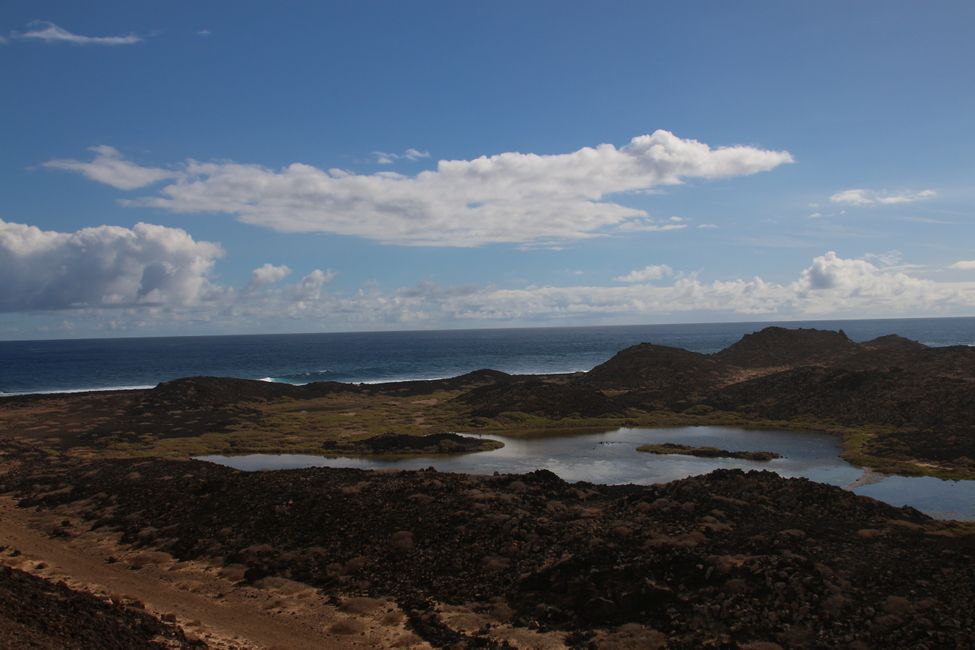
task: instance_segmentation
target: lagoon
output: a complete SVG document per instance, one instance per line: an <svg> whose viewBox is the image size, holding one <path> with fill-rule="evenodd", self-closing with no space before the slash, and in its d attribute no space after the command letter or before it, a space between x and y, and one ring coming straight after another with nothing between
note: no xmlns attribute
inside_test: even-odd
<svg viewBox="0 0 975 650"><path fill-rule="evenodd" d="M550 470L566 481L614 484L650 484L667 482L720 469L771 470L785 477L801 477L850 489L857 494L874 498L898 506L910 506L936 518L975 520L975 481L950 481L929 477L890 476L868 472L841 459L840 439L832 434L782 430L752 430L730 427L701 426L669 428L623 428L607 432L522 438L483 436L504 442L505 446L497 450L460 455L399 458L335 457L294 454L256 454L236 456L203 456L197 458L246 471L326 467L384 470L414 470L432 467L439 471L476 474L524 473L540 469ZM673 455L659 455L637 452L635 448L643 443L664 443L717 447L731 451L772 451L783 457L766 462Z"/></svg>

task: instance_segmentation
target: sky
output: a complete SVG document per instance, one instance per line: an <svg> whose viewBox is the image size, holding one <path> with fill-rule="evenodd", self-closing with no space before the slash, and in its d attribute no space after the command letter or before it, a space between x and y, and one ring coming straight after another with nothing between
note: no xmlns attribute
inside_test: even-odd
<svg viewBox="0 0 975 650"><path fill-rule="evenodd" d="M0 339L420 329L975 315L975 4L967 1L663 2L57 2L5 0L0 12Z"/></svg>

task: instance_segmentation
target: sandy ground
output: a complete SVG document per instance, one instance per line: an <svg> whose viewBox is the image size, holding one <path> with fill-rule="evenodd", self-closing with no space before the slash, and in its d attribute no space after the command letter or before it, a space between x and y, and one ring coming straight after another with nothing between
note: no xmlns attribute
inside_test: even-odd
<svg viewBox="0 0 975 650"><path fill-rule="evenodd" d="M332 648L379 648L428 649L432 647L408 628L405 614L394 601L356 596L329 599L307 584L269 576L249 586L241 583L245 568L239 565L218 566L201 561L179 561L164 552L130 548L120 544L115 534L87 531L88 526L69 510L45 511L18 508L14 499L0 495L0 563L52 581L62 581L74 589L125 604L140 603L150 613L178 623L189 637L203 640L211 648L230 650L318 650ZM565 632L541 633L500 623L497 617L476 613L465 607L439 605L437 609L443 624L465 634L490 626L490 637L515 647L550 650L565 648Z"/></svg>
<svg viewBox="0 0 975 650"><path fill-rule="evenodd" d="M49 534L65 519L73 524L68 530L79 531L86 529L79 520L72 520L70 513L53 513L19 509L10 497L0 497L0 546L6 547L0 554L0 563L55 581L62 580L71 587L122 602L139 601L156 616L173 616L189 635L202 639L213 648L259 649L384 648L427 648L431 647L406 628L404 615L394 602L365 598L347 598L334 605L306 584L269 577L252 586L238 586L244 567L217 567L201 562L178 562L166 553L121 548L111 535L85 532L65 538Z"/></svg>

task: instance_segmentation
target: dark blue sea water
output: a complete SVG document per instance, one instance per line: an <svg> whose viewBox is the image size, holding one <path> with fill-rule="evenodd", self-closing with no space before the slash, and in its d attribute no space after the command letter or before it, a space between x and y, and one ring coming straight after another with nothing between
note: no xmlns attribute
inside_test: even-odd
<svg viewBox="0 0 975 650"><path fill-rule="evenodd" d="M975 318L940 319L862 320L773 323L744 323L392 332L29 341L0 342L0 394L153 386L161 381L193 375L226 376L296 383L319 381L369 382L453 376L483 367L515 373L555 373L587 370L626 347L641 342L677 346L704 353L716 352L744 335L770 324L843 330L856 341L894 333L932 345L975 345Z"/></svg>

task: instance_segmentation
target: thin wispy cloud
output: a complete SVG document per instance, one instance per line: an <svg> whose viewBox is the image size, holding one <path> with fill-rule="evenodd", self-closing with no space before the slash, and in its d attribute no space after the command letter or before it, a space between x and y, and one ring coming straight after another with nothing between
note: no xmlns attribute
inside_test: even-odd
<svg viewBox="0 0 975 650"><path fill-rule="evenodd" d="M615 277L612 279L618 282L631 283L642 283L654 281L674 274L673 269L667 265L647 265L649 266L634 270L624 275Z"/></svg>
<svg viewBox="0 0 975 650"><path fill-rule="evenodd" d="M975 260L961 260L952 264L950 268L961 270L975 270Z"/></svg>
<svg viewBox="0 0 975 650"><path fill-rule="evenodd" d="M421 159L430 158L429 152L420 150L413 148L409 148L400 154L378 151L372 152L378 164L387 165L392 164L399 160L403 159L411 161L416 161Z"/></svg>
<svg viewBox="0 0 975 650"><path fill-rule="evenodd" d="M865 253L862 258L880 266L888 267L900 265L903 261L903 253L897 249L876 253Z"/></svg>
<svg viewBox="0 0 975 650"><path fill-rule="evenodd" d="M131 190L143 187L168 179L174 179L181 176L178 172L155 167L142 166L124 159L118 150L108 145L98 145L88 149L96 154L92 161L82 161L71 159L55 159L41 164L45 168L79 173L92 180L123 190Z"/></svg>
<svg viewBox="0 0 975 650"><path fill-rule="evenodd" d="M956 222L928 217L918 216L900 217L901 221L912 223L920 223L934 225L954 225Z"/></svg>
<svg viewBox="0 0 975 650"><path fill-rule="evenodd" d="M285 232L320 232L361 237L387 244L422 246L474 247L489 244L547 245L601 236L611 232L656 232L687 228L683 218L675 217L659 222L645 211L606 198L639 189L682 184L687 179L723 179L768 171L794 160L788 152L736 146L714 148L695 140L681 138L661 129L652 134L635 137L622 148L607 143L559 155L505 153L468 160L440 160L436 168L412 176L391 172L357 174L341 169L322 169L297 162L279 170L241 163L184 161L176 170L144 168L119 158L116 151L97 149L93 162L53 161L46 166L76 171L98 181L126 190L173 176L177 179L151 195L122 204L168 210L179 213L222 213L234 215L241 221Z"/></svg>
<svg viewBox="0 0 975 650"><path fill-rule="evenodd" d="M647 217L632 219L625 222L616 227L615 230L621 233L660 232L666 232L686 229L688 227L687 220L681 217L673 216L665 220L659 220L647 215Z"/></svg>
<svg viewBox="0 0 975 650"><path fill-rule="evenodd" d="M212 31L209 29L201 29L196 32L197 35L202 37L206 37L212 35Z"/></svg>
<svg viewBox="0 0 975 650"><path fill-rule="evenodd" d="M917 192L903 192L895 193L881 192L859 188L853 188L836 193L829 197L831 202L858 206L867 205L891 205L911 203L935 197L936 191L928 189Z"/></svg>
<svg viewBox="0 0 975 650"><path fill-rule="evenodd" d="M76 45L91 45L114 46L136 44L143 40L140 36L133 34L118 36L90 36L74 33L51 22L45 21L35 21L27 25L33 29L22 32L11 34L14 38L37 41L51 44L66 43Z"/></svg>

